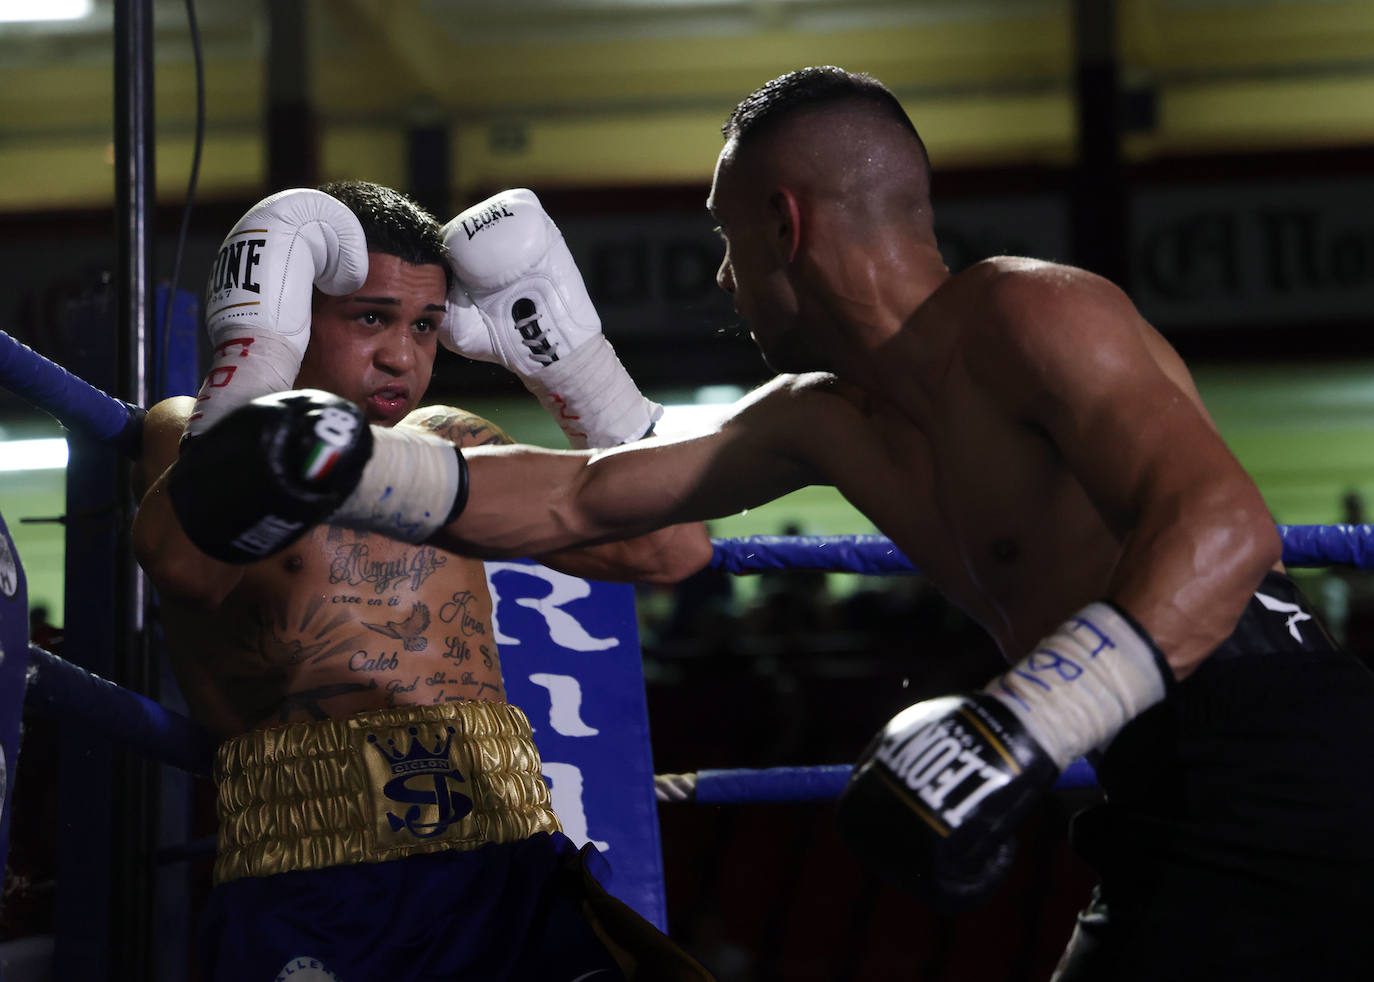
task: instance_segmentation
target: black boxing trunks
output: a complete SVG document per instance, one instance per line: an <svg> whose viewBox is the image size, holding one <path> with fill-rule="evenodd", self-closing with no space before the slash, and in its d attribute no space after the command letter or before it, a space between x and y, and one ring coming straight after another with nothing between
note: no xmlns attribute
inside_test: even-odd
<svg viewBox="0 0 1374 982"><path fill-rule="evenodd" d="M204 978L218 982L421 982L440 979L616 982L627 978L709 981L710 976L666 937L600 886L610 869L590 845L580 850L559 830L527 719L517 707L499 703L460 702L372 711L349 718L296 724L245 734L222 745L216 761L221 827L213 890L202 927L200 949Z"/></svg>
<svg viewBox="0 0 1374 982"><path fill-rule="evenodd" d="M1232 635L1164 701L1131 722L1110 745L1096 767L1106 801L1075 817L1072 839L1101 877L1055 975L1056 982L1147 979L1274 980L1356 977L1342 973L1374 956L1365 921L1374 904L1374 772L1367 757L1374 746L1374 674L1335 645L1290 577L1270 572L1256 592Z"/></svg>

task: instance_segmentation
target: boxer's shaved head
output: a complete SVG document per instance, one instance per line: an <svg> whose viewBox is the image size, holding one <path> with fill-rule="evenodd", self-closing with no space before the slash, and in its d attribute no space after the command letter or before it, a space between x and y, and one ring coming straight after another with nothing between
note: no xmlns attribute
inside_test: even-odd
<svg viewBox="0 0 1374 982"><path fill-rule="evenodd" d="M707 204L727 245L717 281L731 296L769 366L780 372L833 371L839 350L851 341L838 327L837 310L872 312L893 307L889 294L907 289L920 290L948 274L938 251L930 202L930 166L922 141L900 103L885 86L868 76L828 66L803 69L774 79L741 101L722 128L725 138ZM911 270L911 276L895 279L879 273L901 267Z"/></svg>
<svg viewBox="0 0 1374 982"><path fill-rule="evenodd" d="M721 129L728 143L724 155L732 171L782 184L817 199L844 200L847 212L867 224L916 222L930 231L930 165L924 144L901 104L886 87L872 77L831 66L805 68L772 80L740 102Z"/></svg>

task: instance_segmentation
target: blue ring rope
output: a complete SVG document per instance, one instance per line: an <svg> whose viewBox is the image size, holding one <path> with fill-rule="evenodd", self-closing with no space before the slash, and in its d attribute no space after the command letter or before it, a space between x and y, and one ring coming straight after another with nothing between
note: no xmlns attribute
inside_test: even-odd
<svg viewBox="0 0 1374 982"><path fill-rule="evenodd" d="M113 683L34 644L29 644L28 649L30 660L25 704L58 720L78 718L93 729L120 741L147 758L171 765L196 775L209 777L211 773L215 741L200 724L165 707L153 700Z"/></svg>
<svg viewBox="0 0 1374 982"><path fill-rule="evenodd" d="M713 552L710 568L740 574L774 570L800 570L870 574L911 574L919 571L887 537L876 535L788 536L767 535L730 539L712 538ZM1341 565L1374 570L1374 524L1342 525L1278 525L1285 564L1296 568Z"/></svg>
<svg viewBox="0 0 1374 982"><path fill-rule="evenodd" d="M115 398L76 376L5 332L0 330L0 386L56 418L64 427L102 443L112 444L128 455L136 454L139 444L145 410Z"/></svg>
<svg viewBox="0 0 1374 982"><path fill-rule="evenodd" d="M833 800L839 797L852 771L852 765L801 766L758 769L708 769L698 771L695 798L698 804L786 803ZM1095 771L1087 761L1080 758L1069 765L1057 779L1054 789L1062 791L1096 788L1097 784Z"/></svg>

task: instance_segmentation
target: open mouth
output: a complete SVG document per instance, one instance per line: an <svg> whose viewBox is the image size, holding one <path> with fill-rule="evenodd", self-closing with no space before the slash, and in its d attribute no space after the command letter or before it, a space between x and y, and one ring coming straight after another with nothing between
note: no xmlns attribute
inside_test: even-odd
<svg viewBox="0 0 1374 982"><path fill-rule="evenodd" d="M378 419L388 420L396 418L407 412L408 394L405 389L397 387L386 387L372 393L368 399L368 405Z"/></svg>

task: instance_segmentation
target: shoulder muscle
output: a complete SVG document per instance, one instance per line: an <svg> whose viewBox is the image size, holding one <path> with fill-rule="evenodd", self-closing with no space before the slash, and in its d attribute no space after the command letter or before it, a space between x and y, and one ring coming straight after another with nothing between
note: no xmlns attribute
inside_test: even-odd
<svg viewBox="0 0 1374 982"><path fill-rule="evenodd" d="M418 408L406 416L398 425L433 433L446 439L461 447L510 444L514 442L500 427L486 419L461 409L445 406L429 406Z"/></svg>
<svg viewBox="0 0 1374 982"><path fill-rule="evenodd" d="M1015 400L1034 415L1034 407L1065 393L1065 388L1110 395L1124 379L1154 376L1159 368L1150 338L1154 333L1125 294L1112 283L1085 270L1026 260L1008 261L981 273L982 282L973 285L982 294L972 326L977 335L967 349L970 374L1004 399Z"/></svg>
<svg viewBox="0 0 1374 982"><path fill-rule="evenodd" d="M140 497L177 457L179 442L187 420L194 409L195 399L188 396L177 396L162 400L151 407L144 418L141 451L133 476L136 492Z"/></svg>

